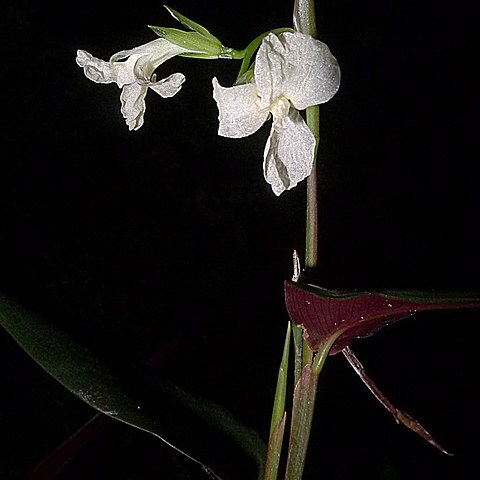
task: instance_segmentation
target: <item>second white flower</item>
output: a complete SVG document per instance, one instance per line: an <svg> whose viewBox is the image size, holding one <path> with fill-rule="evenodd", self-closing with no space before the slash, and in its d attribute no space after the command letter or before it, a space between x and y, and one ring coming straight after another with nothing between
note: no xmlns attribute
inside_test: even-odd
<svg viewBox="0 0 480 480"><path fill-rule="evenodd" d="M298 32L276 35L271 33L265 37L257 53L254 69L253 82L228 88L220 86L217 79L213 79L214 95L219 111L219 135L234 138L245 137L257 131L271 114L273 118L272 128L264 152L264 176L276 195L294 187L301 181L310 175L314 160L315 138L298 111L311 106L327 102L334 96L340 86L340 69L335 58L331 53L327 45L307 35Z"/></svg>

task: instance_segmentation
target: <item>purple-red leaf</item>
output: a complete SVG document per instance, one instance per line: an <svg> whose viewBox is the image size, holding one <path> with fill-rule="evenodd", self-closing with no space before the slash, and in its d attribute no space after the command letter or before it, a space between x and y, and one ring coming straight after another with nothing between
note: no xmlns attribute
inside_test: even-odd
<svg viewBox="0 0 480 480"><path fill-rule="evenodd" d="M343 292L331 290L308 284L285 281L285 296L286 306L291 319L296 325L302 325L304 329L304 338L314 351L318 351L325 342L333 335L341 330L346 329L335 342L329 354L336 354L348 346L354 338L370 336L384 326L418 312L430 310L480 308L480 296L457 294L439 295L428 292L402 291L388 291L375 293L363 292Z"/></svg>
<svg viewBox="0 0 480 480"><path fill-rule="evenodd" d="M379 388L367 374L363 366L351 349L347 346L342 352L346 359L363 382L375 397L389 413L393 416L397 423L401 423L446 455L452 455L421 425L419 421L415 419L406 413L398 409L383 393Z"/></svg>

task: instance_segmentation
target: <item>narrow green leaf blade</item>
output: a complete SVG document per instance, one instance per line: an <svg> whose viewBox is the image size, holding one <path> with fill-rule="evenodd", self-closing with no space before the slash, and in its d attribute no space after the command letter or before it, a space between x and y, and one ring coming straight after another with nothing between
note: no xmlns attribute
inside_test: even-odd
<svg viewBox="0 0 480 480"><path fill-rule="evenodd" d="M303 351L303 328L298 325L292 324L292 329L294 344L294 384L296 385L300 379L302 367Z"/></svg>
<svg viewBox="0 0 480 480"><path fill-rule="evenodd" d="M177 452L185 456L197 464L212 478L221 478L204 463L215 464L230 479L240 478L246 470L262 475L266 449L264 444L255 432L239 422L225 409L211 402L189 394L168 382L150 381L147 371L118 372L100 361L87 349L46 321L6 297L0 295L0 323L21 347L47 372L71 392L97 410L117 420L156 436ZM235 467L236 463L242 463L242 468Z"/></svg>
<svg viewBox="0 0 480 480"><path fill-rule="evenodd" d="M214 478L218 478L206 465L175 446L164 438L158 430L155 422L143 414L140 406L131 397L128 391L115 376L112 371L92 355L90 351L72 340L69 336L59 331L47 322L39 318L1 294L0 299L0 323L24 350L46 371L66 388L92 407L110 417L151 434L157 437L179 453L190 459L212 474Z"/></svg>
<svg viewBox="0 0 480 480"><path fill-rule="evenodd" d="M289 321L287 328L281 363L279 369L273 409L271 422L270 435L271 436L278 423L280 422L284 414L285 406L286 393L288 370L288 365L291 331L291 325Z"/></svg>
<svg viewBox="0 0 480 480"><path fill-rule="evenodd" d="M277 382L273 406L266 461L265 468L264 480L276 480L278 471L281 454L286 418L285 405L287 385L291 330L291 323L288 321L281 362L278 373Z"/></svg>

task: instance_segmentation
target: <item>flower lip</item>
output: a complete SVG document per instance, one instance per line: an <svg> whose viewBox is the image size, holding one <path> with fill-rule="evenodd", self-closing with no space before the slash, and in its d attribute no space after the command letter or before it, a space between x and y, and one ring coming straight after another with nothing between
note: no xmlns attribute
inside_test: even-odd
<svg viewBox="0 0 480 480"><path fill-rule="evenodd" d="M216 77L212 80L213 88L213 95L218 107L219 113L219 128L218 132L220 136L232 138L242 138L257 132L267 119L269 114L269 110L263 110L258 107L258 96L255 85L251 83L229 87L222 87Z"/></svg>

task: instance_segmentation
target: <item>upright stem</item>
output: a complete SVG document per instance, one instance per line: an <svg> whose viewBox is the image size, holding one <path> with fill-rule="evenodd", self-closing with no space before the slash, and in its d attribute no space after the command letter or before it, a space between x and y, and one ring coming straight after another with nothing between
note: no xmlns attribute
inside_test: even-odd
<svg viewBox="0 0 480 480"><path fill-rule="evenodd" d="M330 349L331 345L326 345L315 355L307 343L303 340L303 367L301 376L296 383L293 403L292 420L285 480L301 480L303 474L314 410L318 378L321 369ZM305 265L307 269L317 268L318 262L318 212L316 159L319 141L319 106L307 107L306 116L307 124L315 137L314 161L312 171L307 181L306 236ZM301 32L316 37L316 24L314 4L314 0L308 0L308 24L303 25L308 31Z"/></svg>
<svg viewBox="0 0 480 480"><path fill-rule="evenodd" d="M292 419L289 443L289 450L286 468L285 480L301 480L304 468L314 408L318 379L318 375L314 374L312 369L312 365L308 364L302 370L302 375L295 388L292 412Z"/></svg>
<svg viewBox="0 0 480 480"><path fill-rule="evenodd" d="M316 268L318 264L318 204L317 181L317 154L319 142L319 124L320 120L319 111L319 106L315 105L306 109L306 115L307 124L313 134L315 139L314 158L311 175L307 179L306 236L305 265L307 269ZM314 0L308 0L308 31L302 32L310 35L315 38L317 34ZM304 354L303 355L304 360L303 364L311 363L313 359L313 353L307 343L304 340L303 345Z"/></svg>
<svg viewBox="0 0 480 480"><path fill-rule="evenodd" d="M312 172L307 180L307 204L306 227L306 245L305 264L306 268L313 268L317 267L318 261L318 210L317 187L317 167L316 162L319 139L319 105L308 107L306 113L307 123L315 138L314 162ZM315 10L315 4L314 0L308 0L308 23L305 27L310 30L302 32L316 38L317 34Z"/></svg>
<svg viewBox="0 0 480 480"><path fill-rule="evenodd" d="M307 108L307 123L315 138L314 164L310 175L307 180L307 197L306 220L306 242L305 265L307 269L317 267L318 263L318 206L317 183L317 167L316 162L319 139L319 105Z"/></svg>

